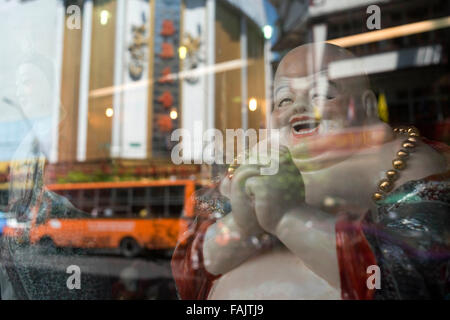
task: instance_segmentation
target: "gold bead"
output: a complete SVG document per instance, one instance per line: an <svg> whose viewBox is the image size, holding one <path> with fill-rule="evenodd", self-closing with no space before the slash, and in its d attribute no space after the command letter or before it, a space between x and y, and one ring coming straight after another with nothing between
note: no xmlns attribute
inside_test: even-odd
<svg viewBox="0 0 450 320"><path fill-rule="evenodd" d="M405 161L401 159L397 158L395 159L394 159L392 163L394 168L394 169L401 170L405 169L406 165Z"/></svg>
<svg viewBox="0 0 450 320"><path fill-rule="evenodd" d="M394 132L399 134L406 133L407 131L405 127L403 126L398 127L394 128Z"/></svg>
<svg viewBox="0 0 450 320"><path fill-rule="evenodd" d="M411 136L406 140L409 142L413 143L417 143L418 140L417 137L413 136Z"/></svg>
<svg viewBox="0 0 450 320"><path fill-rule="evenodd" d="M409 155L409 153L405 150L402 149L398 151L397 154L398 158L402 159L406 159Z"/></svg>
<svg viewBox="0 0 450 320"><path fill-rule="evenodd" d="M406 149L406 150L410 152L411 151L415 148L416 144L407 140L402 143L402 147Z"/></svg>
<svg viewBox="0 0 450 320"><path fill-rule="evenodd" d="M407 133L410 135L408 136L413 136L417 137L420 136L420 132L419 131L416 127L412 126L408 128Z"/></svg>
<svg viewBox="0 0 450 320"><path fill-rule="evenodd" d="M392 189L393 185L389 180L385 179L381 180L378 186L380 190L384 192L388 192Z"/></svg>
<svg viewBox="0 0 450 320"><path fill-rule="evenodd" d="M227 173L228 178L231 179L232 179L232 178L234 174L234 173L238 167L236 159L228 168Z"/></svg>
<svg viewBox="0 0 450 320"><path fill-rule="evenodd" d="M375 192L372 197L372 198L374 201L378 201L382 199L383 199L383 194L379 192Z"/></svg>
<svg viewBox="0 0 450 320"><path fill-rule="evenodd" d="M386 173L387 180L388 178L390 181L394 181L398 179L399 177L399 175L397 171L395 170L388 170Z"/></svg>

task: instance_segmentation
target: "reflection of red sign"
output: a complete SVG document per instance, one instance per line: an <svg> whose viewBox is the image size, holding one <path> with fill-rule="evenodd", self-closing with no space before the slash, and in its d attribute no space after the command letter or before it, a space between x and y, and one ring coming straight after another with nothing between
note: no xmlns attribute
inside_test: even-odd
<svg viewBox="0 0 450 320"><path fill-rule="evenodd" d="M165 91L158 99L157 101L160 103L162 103L165 108L168 108L173 105L174 99L172 95L169 91Z"/></svg>
<svg viewBox="0 0 450 320"><path fill-rule="evenodd" d="M158 80L159 83L173 83L174 81L170 76L171 72L171 68L169 67L167 67L162 70L162 78L161 76Z"/></svg>
<svg viewBox="0 0 450 320"><path fill-rule="evenodd" d="M162 22L162 28L161 35L164 36L170 36L174 35L176 30L175 29L173 22L171 20L167 20L167 19Z"/></svg>
<svg viewBox="0 0 450 320"><path fill-rule="evenodd" d="M159 128L160 132L169 132L172 130L173 126L172 121L168 115L159 115L157 123Z"/></svg>
<svg viewBox="0 0 450 320"><path fill-rule="evenodd" d="M162 44L162 48L161 52L160 57L164 59L168 59L173 58L175 54L174 49L172 44L165 42L163 43Z"/></svg>

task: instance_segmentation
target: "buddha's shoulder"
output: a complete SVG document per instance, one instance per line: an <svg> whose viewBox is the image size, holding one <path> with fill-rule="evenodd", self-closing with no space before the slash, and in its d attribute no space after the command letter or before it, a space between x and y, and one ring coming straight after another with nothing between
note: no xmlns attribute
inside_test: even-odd
<svg viewBox="0 0 450 320"><path fill-rule="evenodd" d="M411 152L409 157L408 162L415 171L423 177L435 174L444 172L448 170L448 162L444 154L442 154L426 143L422 141L418 141L415 149Z"/></svg>

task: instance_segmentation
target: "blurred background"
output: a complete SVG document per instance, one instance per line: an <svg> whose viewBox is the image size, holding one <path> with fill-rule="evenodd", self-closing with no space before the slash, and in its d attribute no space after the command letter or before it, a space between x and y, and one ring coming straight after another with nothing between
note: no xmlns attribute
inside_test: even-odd
<svg viewBox="0 0 450 320"><path fill-rule="evenodd" d="M18 239L29 254L28 266L33 269L37 260L50 272L65 272L56 267L75 263L95 274L111 278L116 284L114 298L176 299L176 293L169 266L171 254L180 234L185 231L194 213L193 193L200 188L213 184L218 173L210 166L200 163L201 151L194 148L184 164L176 165L171 161L171 153L176 143L169 138L175 129L197 130L266 128L272 105L272 78L280 60L289 50L309 42L326 41L342 46L353 52L362 61L378 99L380 118L392 125L415 125L427 138L450 143L449 77L448 60L450 32L450 1L443 0L149 0L0 0L0 181L0 236ZM31 147L31 141L37 141L45 160L44 182L48 190L67 199L85 215L59 216L57 212L20 219L8 212L11 161L26 160L20 151ZM366 12L371 4L379 7L379 28L371 28L367 21L376 11ZM73 258L71 253L60 254L59 248L75 248L88 250L89 254Z"/></svg>

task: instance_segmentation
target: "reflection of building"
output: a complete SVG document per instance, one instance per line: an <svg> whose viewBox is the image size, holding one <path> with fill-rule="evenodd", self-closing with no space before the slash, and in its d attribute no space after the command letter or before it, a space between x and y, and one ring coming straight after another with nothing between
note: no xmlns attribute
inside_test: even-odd
<svg viewBox="0 0 450 320"><path fill-rule="evenodd" d="M266 114L265 43L261 28L266 23L262 1L253 1L251 6L232 0L73 0L65 1L55 0L44 17L36 14L34 24L51 23L52 32L41 35L46 42L52 42L49 56L55 63L57 79L55 104L64 106L59 111L60 132L54 131L51 161L61 167L90 174L100 171L106 174L131 166L139 172L139 176L150 177L164 171L164 175L189 175L198 168L174 169L170 164L171 149L176 142L169 141L173 129L184 128L193 132L196 127L211 128L259 128L265 125ZM46 0L35 0L24 2L14 1L0 2L0 9L10 13L21 12L42 6ZM67 28L68 19L74 19L73 11L67 10L73 4L81 9L81 28ZM249 111L248 102L252 97L257 100L257 111ZM111 159L121 163L118 168L109 166Z"/></svg>
<svg viewBox="0 0 450 320"><path fill-rule="evenodd" d="M256 82L264 76L258 76L259 70L264 70L263 41L258 23L264 23L263 11L256 21L245 18L249 44L250 52L243 52L241 38L241 17L247 17L222 1L190 1L170 0L160 1L117 1L85 2L83 8L83 26L81 31L66 33L65 41L77 43L78 52L71 49L65 52L64 71L81 72L79 101L68 101L64 104L74 115L66 119L77 132L76 147L60 144L60 148L73 148L61 153L66 158L60 160L93 160L109 158L134 159L169 159L172 144L170 134L174 129L183 128L193 131L195 123L202 124L204 128L220 126L224 120L223 128L241 127L242 81L242 70L246 70L248 79L255 91L248 93L260 99L263 110L265 84ZM65 84L63 79L62 98L71 94L73 90L72 83ZM254 66L242 67L246 56L255 57ZM251 126L260 121L259 111L249 118ZM79 69L74 67L70 60L77 56L81 65ZM223 67L220 71L210 72L208 66L219 69ZM112 108L109 117L104 115L108 108ZM110 18L102 23L102 15L106 15ZM220 116L225 113L229 118Z"/></svg>
<svg viewBox="0 0 450 320"><path fill-rule="evenodd" d="M428 137L450 142L449 85L448 60L450 32L450 3L445 0L415 0L411 1L393 0L376 1L360 0L317 0L313 1L299 0L286 1L282 0L271 0L280 15L278 26L281 34L273 49L282 53L301 44L313 41L329 41L347 48L362 58L366 70L376 93L385 95L389 112L389 122L394 125L405 124L415 124ZM366 12L368 5L377 4L381 10L381 30L368 30L366 22L370 15Z"/></svg>

